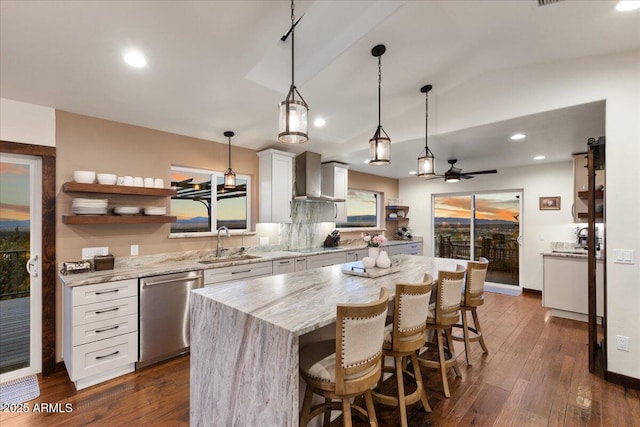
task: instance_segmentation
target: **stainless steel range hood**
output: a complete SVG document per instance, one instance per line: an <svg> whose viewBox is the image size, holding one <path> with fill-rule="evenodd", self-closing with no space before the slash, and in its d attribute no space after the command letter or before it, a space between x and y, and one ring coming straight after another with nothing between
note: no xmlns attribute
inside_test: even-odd
<svg viewBox="0 0 640 427"><path fill-rule="evenodd" d="M307 151L296 156L295 161L295 191L294 200L326 202L344 202L345 200L321 194L322 183L321 154Z"/></svg>

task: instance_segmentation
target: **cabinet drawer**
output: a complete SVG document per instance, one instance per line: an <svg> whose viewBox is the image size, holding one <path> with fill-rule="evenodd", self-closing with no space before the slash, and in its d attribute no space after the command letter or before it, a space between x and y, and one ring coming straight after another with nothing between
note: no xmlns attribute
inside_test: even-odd
<svg viewBox="0 0 640 427"><path fill-rule="evenodd" d="M99 374L122 365L137 362L138 346L137 333L127 334L74 347L72 351L73 366L70 373L70 377L72 381L87 377L95 374Z"/></svg>
<svg viewBox="0 0 640 427"><path fill-rule="evenodd" d="M307 260L304 256L303 258L296 258L295 261L295 270L296 272L301 271L305 271L307 268Z"/></svg>
<svg viewBox="0 0 640 427"><path fill-rule="evenodd" d="M130 297L111 301L107 301L84 305L76 306L72 307L72 326L76 326L84 324L96 322L134 314L137 315L138 309L138 297Z"/></svg>
<svg viewBox="0 0 640 427"><path fill-rule="evenodd" d="M204 282L205 286L212 284L226 282L248 278L261 276L272 275L273 269L272 261L268 261L264 262L261 262L235 266L209 269L204 271Z"/></svg>
<svg viewBox="0 0 640 427"><path fill-rule="evenodd" d="M295 266L294 268L295 260L293 259L287 259L283 260L273 260L273 275L275 275L293 272L295 271Z"/></svg>
<svg viewBox="0 0 640 427"><path fill-rule="evenodd" d="M73 287L72 294L72 305L75 306L130 297L138 295L138 279L129 279L127 280L116 281L90 285L79 286Z"/></svg>
<svg viewBox="0 0 640 427"><path fill-rule="evenodd" d="M307 269L311 269L345 263L346 261L346 254L343 252L339 253L331 254L326 254L314 255L307 257Z"/></svg>
<svg viewBox="0 0 640 427"><path fill-rule="evenodd" d="M406 254L415 255L421 255L422 253L422 244L420 243L413 243L405 245L405 252Z"/></svg>
<svg viewBox="0 0 640 427"><path fill-rule="evenodd" d="M137 331L138 329L138 317L135 313L131 315L124 316L76 326L73 327L73 334L72 341L74 346L83 345L92 342Z"/></svg>

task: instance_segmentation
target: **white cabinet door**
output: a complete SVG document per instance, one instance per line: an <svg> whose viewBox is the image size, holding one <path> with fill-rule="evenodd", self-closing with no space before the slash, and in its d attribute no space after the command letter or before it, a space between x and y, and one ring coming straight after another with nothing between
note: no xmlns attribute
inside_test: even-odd
<svg viewBox="0 0 640 427"><path fill-rule="evenodd" d="M357 249L359 250L347 251L346 254L346 262L353 262L362 260L364 257L368 256L368 250L366 249Z"/></svg>
<svg viewBox="0 0 640 427"><path fill-rule="evenodd" d="M293 195L293 160L294 154L271 149L258 153L259 159L259 222L278 223L291 223L291 203Z"/></svg>
<svg viewBox="0 0 640 427"><path fill-rule="evenodd" d="M346 200L348 188L348 168L343 164L333 162L322 164L322 194L324 195ZM346 222L347 220L346 202L334 202L334 218L335 222Z"/></svg>
<svg viewBox="0 0 640 427"><path fill-rule="evenodd" d="M301 271L305 271L307 268L307 258L305 257L295 258L295 265L294 269L296 272Z"/></svg>
<svg viewBox="0 0 640 427"><path fill-rule="evenodd" d="M583 314L588 314L588 295L587 288L588 284L587 263L587 258L543 256L543 305L550 308ZM604 297L603 286L604 280L603 269L603 261L598 260L596 270L596 293L597 315L603 317L604 307L603 301Z"/></svg>
<svg viewBox="0 0 640 427"><path fill-rule="evenodd" d="M316 255L312 255L307 257L307 269L311 269L345 263L346 261L346 253L342 252L337 253L323 254Z"/></svg>

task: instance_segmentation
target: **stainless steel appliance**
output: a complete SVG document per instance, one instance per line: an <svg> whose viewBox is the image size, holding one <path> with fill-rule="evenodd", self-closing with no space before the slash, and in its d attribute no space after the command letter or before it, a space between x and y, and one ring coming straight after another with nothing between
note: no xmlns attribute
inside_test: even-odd
<svg viewBox="0 0 640 427"><path fill-rule="evenodd" d="M190 340L189 319L189 308L190 292L194 289L203 287L204 280L202 270L180 273L139 278L139 356L136 367L143 367L189 351Z"/></svg>

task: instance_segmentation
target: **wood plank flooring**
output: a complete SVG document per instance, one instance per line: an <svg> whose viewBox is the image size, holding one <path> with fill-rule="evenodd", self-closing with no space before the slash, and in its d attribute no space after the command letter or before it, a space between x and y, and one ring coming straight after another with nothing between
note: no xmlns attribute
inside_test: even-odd
<svg viewBox="0 0 640 427"><path fill-rule="evenodd" d="M587 336L586 323L551 317L549 311L541 306L541 296L526 294L517 297L485 292L485 304L478 311L490 354L484 356L478 343L472 344L473 366L466 366L462 343L456 343L461 377L448 373L452 396L449 400L443 397L438 371L422 368L432 412L427 414L416 405L409 406L409 426L640 426L640 392L606 382L601 377L588 373ZM72 403L72 413L0 413L1 427L26 426L138 426L143 425L186 426L189 420L189 356L184 356L81 391L76 391L63 370L40 380L41 396L27 404L33 409L35 403ZM380 427L400 425L398 409L376 405ZM384 387L387 392L393 390L393 380L386 380ZM354 426L368 425L355 418ZM216 426L215 420L211 420L211 426ZM341 425L339 420L332 425Z"/></svg>

